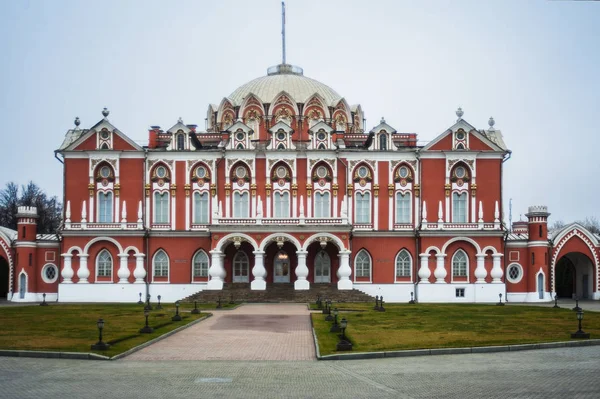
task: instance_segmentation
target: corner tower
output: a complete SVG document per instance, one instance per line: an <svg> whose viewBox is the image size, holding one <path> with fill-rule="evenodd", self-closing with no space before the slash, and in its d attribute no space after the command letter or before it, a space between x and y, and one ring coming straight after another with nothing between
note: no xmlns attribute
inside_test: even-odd
<svg viewBox="0 0 600 399"><path fill-rule="evenodd" d="M36 258L36 248L37 222L38 216L36 207L18 206L17 221L16 258L16 273L15 273L17 292L15 296L13 296L13 300L30 300L32 293L37 292L37 286L36 277L38 274L36 270L37 265Z"/></svg>
<svg viewBox="0 0 600 399"><path fill-rule="evenodd" d="M534 301L551 301L552 297L549 286L550 276L548 262L550 245L548 241L548 230L547 221L550 214L548 210L547 206L530 206L526 215L528 218L528 240L527 247L529 271L528 276L528 290L530 298L527 300Z"/></svg>

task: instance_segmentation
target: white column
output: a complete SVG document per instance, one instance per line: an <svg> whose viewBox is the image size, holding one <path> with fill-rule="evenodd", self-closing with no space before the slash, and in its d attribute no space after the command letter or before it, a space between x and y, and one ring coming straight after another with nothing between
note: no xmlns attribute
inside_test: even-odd
<svg viewBox="0 0 600 399"><path fill-rule="evenodd" d="M349 259L350 251L346 250L342 250L338 255L339 259L339 265L337 274L339 279L337 284L338 286L338 290L353 290L353 284L350 277L352 270L349 264Z"/></svg>
<svg viewBox="0 0 600 399"><path fill-rule="evenodd" d="M70 201L67 201L66 209L65 214L65 229L70 229L71 227L71 212Z"/></svg>
<svg viewBox="0 0 600 399"><path fill-rule="evenodd" d="M150 196L146 196L145 200L146 204L146 209L145 216L146 224L147 228L150 228L151 225L150 220L151 222L150 215L151 214L150 207Z"/></svg>
<svg viewBox="0 0 600 399"><path fill-rule="evenodd" d="M379 211L378 213L379 205L379 195L375 196L373 191L374 202L373 207L371 212L373 223L373 228L376 232L377 231L379 226Z"/></svg>
<svg viewBox="0 0 600 399"><path fill-rule="evenodd" d="M144 268L144 261L145 255L140 253L141 254L135 254L136 262L136 266L134 271L133 274L135 278L135 282L136 284L140 284L144 283L144 279L146 276L146 271Z"/></svg>
<svg viewBox="0 0 600 399"><path fill-rule="evenodd" d="M191 210L190 201L191 201L190 197L191 196L193 196L193 192L190 188L190 195L185 197L185 229L190 231L191 227Z"/></svg>
<svg viewBox="0 0 600 399"><path fill-rule="evenodd" d="M476 283L485 283L485 279L487 276L487 272L485 268L485 260L486 254L482 253L483 254L476 254L477 261L477 265L474 274L476 278Z"/></svg>
<svg viewBox="0 0 600 399"><path fill-rule="evenodd" d="M309 271L306 265L306 257L308 252L299 250L297 252L297 266L295 269L295 273L298 279L294 283L294 290L310 290L310 284L307 278Z"/></svg>
<svg viewBox="0 0 600 399"><path fill-rule="evenodd" d="M434 275L436 279L436 283L440 284L444 284L447 273L444 266L444 258L447 256L444 254L437 254L436 257L436 268L434 272Z"/></svg>
<svg viewBox="0 0 600 399"><path fill-rule="evenodd" d="M492 283L502 283L501 279L503 275L503 271L501 267L501 260L502 254L497 253L492 255L493 259L493 266L490 274L492 278Z"/></svg>
<svg viewBox="0 0 600 399"><path fill-rule="evenodd" d="M62 269L61 275L63 279L62 283L69 284L73 283L72 282L72 278L74 274L71 264L72 262L72 255L70 254L61 254L64 258L64 262L63 271Z"/></svg>
<svg viewBox="0 0 600 399"><path fill-rule="evenodd" d="M258 251L253 252L255 256L255 261L254 266L252 269L252 273L254 277L251 283L251 290L266 290L266 284L265 277L267 272L264 266L264 251Z"/></svg>
<svg viewBox="0 0 600 399"><path fill-rule="evenodd" d="M225 272L222 261L222 252L218 250L210 251L211 255L211 265L209 269L209 273L210 279L207 285L207 290L222 290L224 280Z"/></svg>
<svg viewBox="0 0 600 399"><path fill-rule="evenodd" d="M94 196L90 196L89 199L89 214L88 221L89 223L93 223L94 221L94 201L95 197Z"/></svg>
<svg viewBox="0 0 600 399"><path fill-rule="evenodd" d="M443 229L443 222L444 224L443 217L443 210L442 201L439 201L438 218L438 229Z"/></svg>
<svg viewBox="0 0 600 399"><path fill-rule="evenodd" d="M427 222L428 224L427 218L427 214L426 201L423 201L422 216L421 222L423 231L424 230L427 229Z"/></svg>
<svg viewBox="0 0 600 399"><path fill-rule="evenodd" d="M129 254L125 253L123 254L118 254L118 256L120 260L120 265L118 270L117 275L119 278L119 282L120 284L124 284L128 283L128 279L130 274L127 263Z"/></svg>
<svg viewBox="0 0 600 399"><path fill-rule="evenodd" d="M418 273L418 275L420 279L420 284L429 284L429 278L431 275L431 271L429 270L428 263L429 254L420 254L420 267Z"/></svg>
<svg viewBox="0 0 600 399"><path fill-rule="evenodd" d="M172 230L176 230L176 197L171 195L170 189L169 188L168 194L170 202L171 209L170 220L171 228Z"/></svg>
<svg viewBox="0 0 600 399"><path fill-rule="evenodd" d="M143 228L143 220L142 218L143 216L142 201L139 201L138 210L138 215L137 213L138 218L137 223L137 228L139 229Z"/></svg>
<svg viewBox="0 0 600 399"><path fill-rule="evenodd" d="M77 275L79 279L79 283L86 284L88 283L88 278L90 274L87 264L88 254L84 255L80 254L79 256L80 264L79 268L77 272Z"/></svg>
<svg viewBox="0 0 600 399"><path fill-rule="evenodd" d="M114 199L115 205L114 218L113 223L118 223L120 222L119 218L120 212L120 197L116 197L115 195Z"/></svg>
<svg viewBox="0 0 600 399"><path fill-rule="evenodd" d="M388 211L389 209L388 216L389 214L388 221L388 230L393 230L394 228L394 215L395 211L394 204L394 197L389 197L389 190L385 190L385 191L388 196Z"/></svg>
<svg viewBox="0 0 600 399"><path fill-rule="evenodd" d="M297 195L295 196L293 195L292 190L290 190L290 194L292 197L292 212L291 217L293 218L297 218L298 216L298 204Z"/></svg>

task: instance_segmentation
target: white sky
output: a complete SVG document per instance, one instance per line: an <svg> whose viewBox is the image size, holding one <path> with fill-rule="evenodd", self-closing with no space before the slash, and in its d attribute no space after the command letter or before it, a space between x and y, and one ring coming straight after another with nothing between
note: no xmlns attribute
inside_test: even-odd
<svg viewBox="0 0 600 399"><path fill-rule="evenodd" d="M478 128L487 128L488 117L493 116L514 156L505 163L504 184L505 211L508 216L508 199L513 198L513 221L526 212L529 205L548 204L553 220L571 221L591 216L600 217L600 157L595 153L599 143L596 117L600 108L600 1L474 1L460 0L418 1L287 0L287 62L304 68L305 75L331 86L352 104L361 103L366 114L368 130L382 117L400 132L418 132L420 140L429 141L453 124L458 105L466 112L463 118ZM265 75L267 67L281 63L280 0L226 1L64 1L0 1L0 117L3 141L0 150L0 187L12 180L22 185L31 179L51 194L62 197L62 167L53 154L76 115L87 129L101 119L102 107L109 107L111 122L135 141L147 142L147 127L156 124L169 129L179 118L203 127L208 103L216 103L249 80Z"/></svg>

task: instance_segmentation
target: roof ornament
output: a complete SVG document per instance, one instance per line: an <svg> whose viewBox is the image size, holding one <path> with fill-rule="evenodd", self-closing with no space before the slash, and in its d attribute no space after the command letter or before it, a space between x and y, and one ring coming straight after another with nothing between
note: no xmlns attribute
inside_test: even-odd
<svg viewBox="0 0 600 399"><path fill-rule="evenodd" d="M105 106L102 111L102 115L103 115L105 119L107 118L109 114L109 111Z"/></svg>
<svg viewBox="0 0 600 399"><path fill-rule="evenodd" d="M80 124L80 120L79 117L76 117L74 121L74 123L76 127L77 130Z"/></svg>
<svg viewBox="0 0 600 399"><path fill-rule="evenodd" d="M496 130L494 128L495 121L493 117L490 117L488 121L489 126L490 126L489 130L492 131Z"/></svg>
<svg viewBox="0 0 600 399"><path fill-rule="evenodd" d="M178 123L182 123L183 125L183 121L181 117L178 118Z"/></svg>
<svg viewBox="0 0 600 399"><path fill-rule="evenodd" d="M457 122L461 120L463 115L464 115L464 113L461 107L460 107L456 110L456 114L458 118L457 121Z"/></svg>
<svg viewBox="0 0 600 399"><path fill-rule="evenodd" d="M285 3L286 2L282 1L282 50L282 64L286 65L286 55L285 36Z"/></svg>
<svg viewBox="0 0 600 399"><path fill-rule="evenodd" d="M384 117L381 117L380 123L382 124L386 122L385 121Z"/></svg>

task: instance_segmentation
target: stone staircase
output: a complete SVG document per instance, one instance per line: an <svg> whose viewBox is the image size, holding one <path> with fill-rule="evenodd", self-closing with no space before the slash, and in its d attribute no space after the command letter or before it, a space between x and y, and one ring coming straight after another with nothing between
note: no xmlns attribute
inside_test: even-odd
<svg viewBox="0 0 600 399"><path fill-rule="evenodd" d="M264 303L273 302L294 302L298 303L315 302L318 296L324 299L328 299L338 302L374 302L374 298L356 289L344 291L337 290L337 284L312 284L309 290L298 291L294 290L294 283L289 283L267 284L266 291L251 291L249 283L225 283L222 291L201 291L183 299L182 302L216 303L220 297L223 303L232 301L236 303L243 302Z"/></svg>

